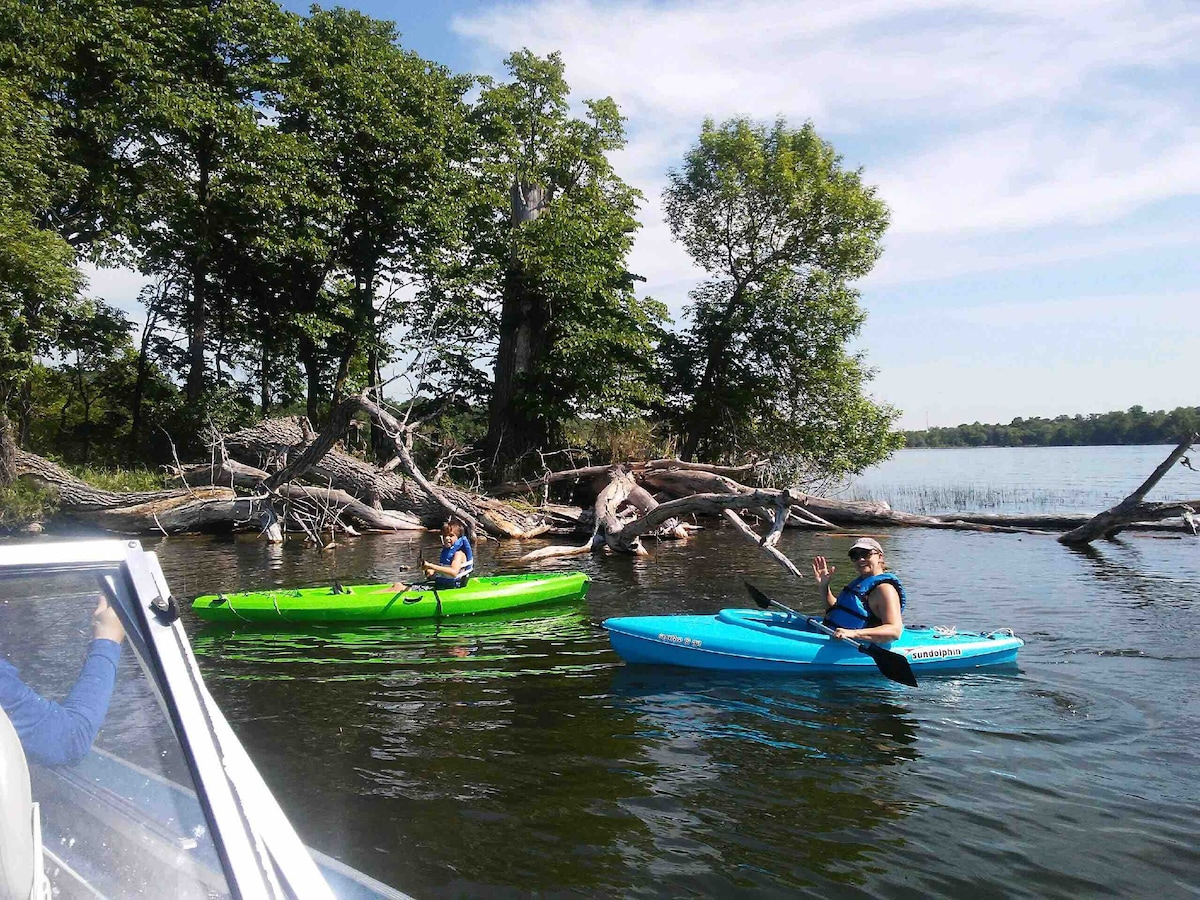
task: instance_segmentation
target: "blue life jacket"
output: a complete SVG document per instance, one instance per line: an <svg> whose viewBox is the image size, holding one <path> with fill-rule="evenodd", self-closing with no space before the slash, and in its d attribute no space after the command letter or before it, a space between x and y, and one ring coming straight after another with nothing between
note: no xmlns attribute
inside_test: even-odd
<svg viewBox="0 0 1200 900"><path fill-rule="evenodd" d="M473 552L469 540L464 536L460 536L452 545L441 550L439 561L440 565L449 566L457 552L461 550L466 557L466 561L460 570L457 577L452 577L441 574L434 575L434 586L440 589L445 589L461 587L465 585L473 568Z"/></svg>
<svg viewBox="0 0 1200 900"><path fill-rule="evenodd" d="M867 598L871 591L881 583L893 584L899 594L901 610L905 607L906 599L904 589L899 579L889 571L877 575L861 576L851 581L839 594L835 605L828 610L823 621L828 627L858 629L875 627L883 623L870 609Z"/></svg>

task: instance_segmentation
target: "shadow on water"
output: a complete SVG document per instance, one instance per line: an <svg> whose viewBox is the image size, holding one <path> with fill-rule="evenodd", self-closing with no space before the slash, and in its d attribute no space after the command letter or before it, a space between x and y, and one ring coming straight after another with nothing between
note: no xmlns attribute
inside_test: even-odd
<svg viewBox="0 0 1200 900"><path fill-rule="evenodd" d="M528 892L567 890L626 896L651 870L685 892L712 893L767 885L795 887L862 878L863 863L879 848L878 827L903 817L915 806L897 791L888 769L917 759L917 727L901 700L886 690L864 689L858 698L820 681L743 678L697 679L693 674L608 668L567 678L516 677L497 681L448 680L433 690L425 684L394 685L374 693L365 704L371 763L359 767L367 816L379 815L378 827L404 828L406 845L423 850L426 859L454 860L452 881L435 868L423 871L412 885L417 855L407 858L409 883L417 891L483 894L496 885L521 885ZM783 835L797 836L784 861L777 854Z"/></svg>
<svg viewBox="0 0 1200 900"><path fill-rule="evenodd" d="M607 676L607 701L636 728L626 739L631 784L644 792L623 797L623 806L639 819L645 832L644 861L669 859L664 871L700 892L785 885L792 889L834 882L859 883L889 824L906 816L916 807L897 785L893 770L918 760L918 726L899 691L872 679L843 682L828 678L793 678L768 675L702 673L656 667L620 667ZM794 838L784 859L777 857L780 841L786 834Z"/></svg>
<svg viewBox="0 0 1200 900"><path fill-rule="evenodd" d="M622 666L613 673L610 688L613 702L659 722L662 737L686 734L693 738L730 738L802 753L805 757L847 759L824 740L826 727L839 734L867 733L887 739L873 748L887 747L887 753L869 758L855 756L853 763L890 764L915 758L916 728L901 704L903 693L869 676L850 680L849 685L862 688L862 696L848 689L845 679L745 673L710 673L654 666ZM819 745L796 741L797 736L809 737L821 734Z"/></svg>
<svg viewBox="0 0 1200 900"><path fill-rule="evenodd" d="M352 628L200 628L194 641L214 690L268 774L290 785L321 784L293 801L315 844L334 854L350 853L371 872L420 895L475 895L518 884L523 892L578 892L631 896L650 870L685 892L717 893L746 888L860 883L881 845L880 833L919 805L896 789L889 770L917 761L917 726L900 691L867 679L850 691L833 680L745 676L705 678L692 673L624 667L580 607L517 614ZM782 860L777 852L783 835L803 836Z"/></svg>

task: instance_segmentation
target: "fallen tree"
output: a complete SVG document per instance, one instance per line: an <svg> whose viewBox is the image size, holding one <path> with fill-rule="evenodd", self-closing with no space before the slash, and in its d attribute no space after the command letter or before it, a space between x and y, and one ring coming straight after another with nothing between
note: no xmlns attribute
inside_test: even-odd
<svg viewBox="0 0 1200 900"><path fill-rule="evenodd" d="M756 487L735 479L755 477L766 463L721 466L665 459L546 472L541 478L497 486L491 497L431 482L413 460L414 425L398 420L369 390L341 402L318 434L303 417L271 419L215 440L209 464L172 467L181 487L161 491L128 493L103 491L84 483L45 459L8 446L15 473L55 488L64 516L119 533L172 533L227 527L259 528L270 535L284 530L302 532L320 544L322 532L392 531L435 528L449 516L463 520L473 538L526 539L548 534L577 535L585 540L538 548L521 557L527 561L599 551L644 554L644 539L685 539L701 518L723 518L748 538L754 533L743 517L752 516L771 524L766 536L750 538L784 565L775 546L785 527L823 530L912 527L1061 535L1063 543L1080 544L1127 529L1182 527L1157 524L1166 518L1193 515L1200 499L1147 505L1144 497L1196 439L1190 434L1143 484L1119 505L1097 516L1027 515L918 515L892 509L886 502L843 500L797 490ZM380 467L349 454L338 445L360 413L368 416L393 456ZM566 487L595 498L589 509L551 502L550 491ZM529 498L524 504L499 499L520 494Z"/></svg>
<svg viewBox="0 0 1200 900"><path fill-rule="evenodd" d="M1183 517L1190 530L1196 532L1191 518L1200 507L1200 501L1195 500L1161 503L1147 503L1143 500L1149 492L1176 463L1182 460L1196 439L1196 434L1188 434L1175 449L1137 489L1118 504L1059 537L1061 543L1078 546L1087 544L1096 539L1115 536L1120 531L1136 523L1142 523L1177 517Z"/></svg>

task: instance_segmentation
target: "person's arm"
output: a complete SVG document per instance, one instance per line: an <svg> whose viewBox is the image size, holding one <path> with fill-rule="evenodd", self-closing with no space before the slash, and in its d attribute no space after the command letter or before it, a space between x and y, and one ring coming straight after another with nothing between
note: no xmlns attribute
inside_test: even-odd
<svg viewBox="0 0 1200 900"><path fill-rule="evenodd" d="M833 575L836 571L836 567L829 565L827 559L821 555L813 558L812 566L814 577L817 582L818 593L827 608L832 608L836 603L836 598L830 589L830 583Z"/></svg>
<svg viewBox="0 0 1200 900"><path fill-rule="evenodd" d="M16 730L28 757L34 762L50 766L70 765L78 762L87 754L107 712L114 685L120 646L111 640L97 639L91 642L86 660L78 678L68 695L60 704L43 698L22 682L8 663L0 663L0 700Z"/></svg>
<svg viewBox="0 0 1200 900"><path fill-rule="evenodd" d="M450 564L445 566L427 561L424 566L427 575L439 574L453 578L456 578L462 568L466 563L466 556L464 551L458 549L453 556Z"/></svg>
<svg viewBox="0 0 1200 900"><path fill-rule="evenodd" d="M872 590L867 598L871 611L880 619L882 624L870 628L858 629L836 629L836 636L869 640L876 643L886 643L899 639L904 629L898 592L894 585L882 583Z"/></svg>
<svg viewBox="0 0 1200 900"><path fill-rule="evenodd" d="M112 694L124 631L115 615L102 598L93 616L93 638L80 674L68 695L61 703L46 700L21 681L15 667L0 659L0 702L17 732L27 756L36 763L52 766L75 764L86 755L106 715Z"/></svg>

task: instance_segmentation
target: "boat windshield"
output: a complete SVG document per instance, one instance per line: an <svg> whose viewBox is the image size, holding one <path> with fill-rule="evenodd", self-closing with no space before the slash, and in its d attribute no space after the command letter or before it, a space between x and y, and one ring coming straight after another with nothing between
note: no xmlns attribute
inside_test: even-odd
<svg viewBox="0 0 1200 900"><path fill-rule="evenodd" d="M42 871L54 897L219 897L231 895L223 867L197 795L185 754L129 639L122 644L111 701L91 749L76 759L82 749L49 729L31 730L31 706L11 710L9 735L19 731L20 742L9 741L3 751L9 776L21 766L14 758L24 746L32 802L28 811L21 810L20 792L3 798L5 827L15 830L0 841L6 848L15 847L31 833L25 824L40 819L41 861L35 840L29 842L28 872ZM101 596L101 577L94 571L63 571L47 574L0 573L0 657L16 669L3 669L5 699L14 697L21 681L43 698L82 710L95 700L96 679L90 675L78 682L91 646L93 613ZM102 673L107 660L91 661L87 668ZM19 889L0 885L0 898ZM78 711L67 712L78 721Z"/></svg>

